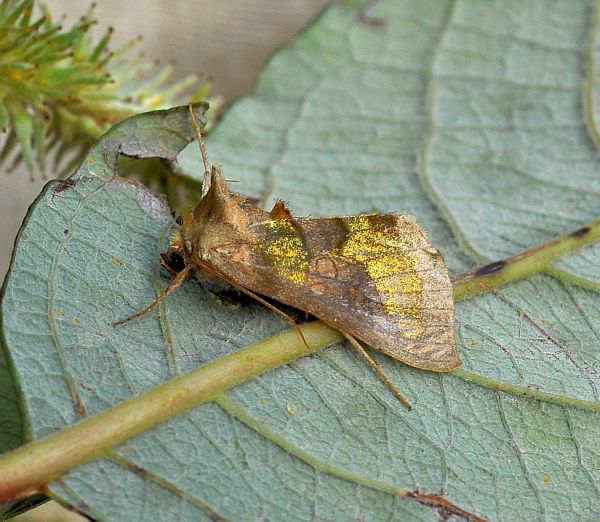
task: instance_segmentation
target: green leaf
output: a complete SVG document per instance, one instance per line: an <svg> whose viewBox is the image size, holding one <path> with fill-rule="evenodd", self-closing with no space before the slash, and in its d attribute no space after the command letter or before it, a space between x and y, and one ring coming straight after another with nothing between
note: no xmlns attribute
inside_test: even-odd
<svg viewBox="0 0 600 522"><path fill-rule="evenodd" d="M408 414L366 365L343 344L265 374L116 448L114 453L72 471L50 487L52 495L97 519L249 519L432 520L451 514L495 520L594 520L600 512L599 345L600 298L593 280L595 247L589 246L533 277L457 304L458 344L465 366L453 374L434 374L403 366L381 355L376 358L416 407ZM592 219L597 147L592 128L596 108L579 102L584 85L594 100L595 68L576 68L584 42L592 42L586 64L593 63L596 22L588 25L588 3L544 0L494 3L384 0L368 8L331 7L291 47L277 54L264 72L255 95L237 103L211 135L207 150L239 191L260 198L267 207L277 198L287 199L298 214L348 214L372 210L416 213L455 275L485 260L516 253L582 226ZM46 436L159 384L287 328L277 316L257 305L241 306L230 302L223 286L201 277L176 291L160 310L114 330L111 324L148 304L169 281L157 262L175 226L161 200L139 186L112 176L117 154L174 156L191 131L181 111L131 120L114 130L95 148L70 183L49 185L33 208L20 239L2 303L3 332L34 439ZM191 174L202 175L196 145L183 152L180 165ZM443 495L450 504L427 502L425 495Z"/></svg>
<svg viewBox="0 0 600 522"><path fill-rule="evenodd" d="M13 380L13 376L8 364L4 351L0 351L0 453L7 451L16 447L24 442L23 429L23 422L21 412L19 406L19 398Z"/></svg>

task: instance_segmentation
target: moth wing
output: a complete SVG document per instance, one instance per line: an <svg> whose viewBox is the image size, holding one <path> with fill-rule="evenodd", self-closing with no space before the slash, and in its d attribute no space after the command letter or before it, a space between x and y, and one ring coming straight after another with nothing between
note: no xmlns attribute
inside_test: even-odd
<svg viewBox="0 0 600 522"><path fill-rule="evenodd" d="M252 242L220 247L212 258L213 265L226 276L256 293L268 296L312 314L335 328L348 332L375 349L414 367L435 371L448 371L460 366L461 360L456 348L453 290L442 255L430 244L423 230L412 215L390 215L372 214L359 216L295 219L270 219L253 224L252 229L256 239Z"/></svg>
<svg viewBox="0 0 600 522"><path fill-rule="evenodd" d="M312 303L306 306L310 312L332 326L350 333L373 348L414 367L435 371L448 371L460 366L461 360L456 347L455 334L455 310L452 284L442 255L430 244L424 231L412 215L374 215L300 220L311 258L306 286L312 290ZM323 233L330 237L328 249L318 250L317 244L323 244ZM338 238L336 244L331 244L331 237L336 237L335 228Z"/></svg>
<svg viewBox="0 0 600 522"><path fill-rule="evenodd" d="M348 296L343 294L345 287L339 280L315 275L310 280L328 287L328 296L322 299L319 295L311 296L316 300L311 304L307 299L301 307L333 327L350 333L372 347L398 360L415 367L433 371L449 371L460 366L461 360L456 347L454 319L454 309L447 299L449 292L432 290L428 292L430 300L416 317L411 314L395 316L382 309L376 286L368 283Z"/></svg>

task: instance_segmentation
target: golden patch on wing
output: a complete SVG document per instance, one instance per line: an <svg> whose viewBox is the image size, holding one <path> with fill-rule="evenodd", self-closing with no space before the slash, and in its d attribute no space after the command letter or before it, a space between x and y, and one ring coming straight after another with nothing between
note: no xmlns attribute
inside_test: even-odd
<svg viewBox="0 0 600 522"><path fill-rule="evenodd" d="M277 274L285 278L296 285L300 285L306 282L309 265L309 255L304 244L303 239L291 220L285 219L268 220L264 224L269 236L258 245L259 250L269 259Z"/></svg>
<svg viewBox="0 0 600 522"><path fill-rule="evenodd" d="M350 232L346 241L337 254L344 259L361 264L373 282L386 314L396 317L403 336L409 339L419 339L423 334L425 325L423 316L424 294L424 286L418 270L419 257L415 248L422 240L422 235L416 227L406 226L401 230L396 227L390 230L381 219L372 220L370 216L353 216L345 218L345 223Z"/></svg>

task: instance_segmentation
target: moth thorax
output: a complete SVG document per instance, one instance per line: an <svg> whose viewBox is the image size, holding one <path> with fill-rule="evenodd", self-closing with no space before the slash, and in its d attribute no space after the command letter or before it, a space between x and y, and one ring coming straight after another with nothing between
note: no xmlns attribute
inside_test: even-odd
<svg viewBox="0 0 600 522"><path fill-rule="evenodd" d="M175 232L171 241L170 250L174 252L179 255L185 259L191 257L193 253L193 246L189 239L187 239L182 229Z"/></svg>
<svg viewBox="0 0 600 522"><path fill-rule="evenodd" d="M184 241L181 229L175 231L171 240L170 247L173 250L178 253L182 253L184 248Z"/></svg>

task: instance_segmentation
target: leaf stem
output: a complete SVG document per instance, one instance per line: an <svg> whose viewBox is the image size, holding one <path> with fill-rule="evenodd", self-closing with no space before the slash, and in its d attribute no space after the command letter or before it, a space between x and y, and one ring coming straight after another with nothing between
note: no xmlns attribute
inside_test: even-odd
<svg viewBox="0 0 600 522"><path fill-rule="evenodd" d="M508 258L490 263L457 277L453 280L455 301L471 297L503 285L523 279L536 273L551 271L552 267L551 262L584 246L600 239L600 219L563 236Z"/></svg>
<svg viewBox="0 0 600 522"><path fill-rule="evenodd" d="M583 410L600 411L600 403L587 400L579 399L528 387L524 385L519 385L493 379L484 376L461 368L449 372L458 378L471 383L494 390L512 394L525 396L536 400L553 403L563 406L575 407Z"/></svg>
<svg viewBox="0 0 600 522"><path fill-rule="evenodd" d="M232 387L276 367L286 364L299 357L314 353L344 338L340 333L320 322L312 322L300 326L309 346L301 341L296 331L290 330L267 339L201 367L184 376L179 377L149 391L41 440L32 442L0 456L0 504L10 502L43 491L45 485L85 462L107 455L113 447L138 434L158 424L212 399Z"/></svg>

